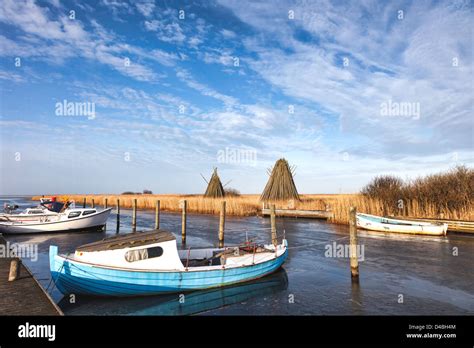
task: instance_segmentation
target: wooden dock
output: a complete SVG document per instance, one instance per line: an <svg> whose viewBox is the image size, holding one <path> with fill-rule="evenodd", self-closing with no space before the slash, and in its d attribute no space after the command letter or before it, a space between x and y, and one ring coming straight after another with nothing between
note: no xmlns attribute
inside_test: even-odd
<svg viewBox="0 0 474 348"><path fill-rule="evenodd" d="M470 233L474 233L474 221L453 220L439 219L416 218L408 217L403 217L397 216L392 218L403 220L408 220L425 222L438 223L448 223L448 231L453 232Z"/></svg>
<svg viewBox="0 0 474 348"><path fill-rule="evenodd" d="M330 218L334 215L331 211L321 210L306 210L284 209L275 209L275 215L282 217L308 218L321 219L326 219ZM270 216L270 208L263 208L261 212L262 216Z"/></svg>
<svg viewBox="0 0 474 348"><path fill-rule="evenodd" d="M27 267L21 263L20 274L19 278L13 281L8 281L11 261L16 258L10 258L0 257L0 311L1 315L26 315L30 316L35 315L64 315L60 309L35 278ZM0 245L6 245L6 241L0 233Z"/></svg>

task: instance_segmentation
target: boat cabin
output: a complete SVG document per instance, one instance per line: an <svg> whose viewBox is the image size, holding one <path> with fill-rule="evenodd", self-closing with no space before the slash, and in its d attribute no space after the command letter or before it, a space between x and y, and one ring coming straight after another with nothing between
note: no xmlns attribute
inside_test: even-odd
<svg viewBox="0 0 474 348"><path fill-rule="evenodd" d="M77 248L74 255L68 256L77 261L104 266L132 269L182 271L190 267L202 267L232 265L243 262L250 263L256 261L255 254L265 254L276 252L261 246L252 245L231 247L188 250L178 250L174 235L167 231L158 229L146 232L136 232L125 235L106 238L100 241L87 244Z"/></svg>
<svg viewBox="0 0 474 348"><path fill-rule="evenodd" d="M136 232L121 236L106 238L100 241L91 243L78 247L74 255L75 260L89 263L115 267L137 269L146 269L153 268L175 270L181 270L184 268L179 256L174 235L167 231L161 230L155 230L148 232Z"/></svg>

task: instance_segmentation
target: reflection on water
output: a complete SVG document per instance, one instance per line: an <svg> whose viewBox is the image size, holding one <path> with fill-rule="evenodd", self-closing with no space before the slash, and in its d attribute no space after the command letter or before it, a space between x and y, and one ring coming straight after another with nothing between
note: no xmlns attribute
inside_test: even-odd
<svg viewBox="0 0 474 348"><path fill-rule="evenodd" d="M352 314L357 315L363 313L360 313L363 307L362 300L362 291L360 285L360 283L356 282L352 282L351 285L351 292L352 310Z"/></svg>
<svg viewBox="0 0 474 348"><path fill-rule="evenodd" d="M266 296L287 289L288 283L288 279L285 271L281 269L277 272L264 278L250 282L221 288L191 292L180 294L173 294L144 297L112 299L112 298L82 297L75 299L75 303L71 304L69 297L64 297L58 304L64 312L69 315L84 315L92 312L96 313L122 315L189 315L201 313L246 301L252 298L257 298Z"/></svg>
<svg viewBox="0 0 474 348"><path fill-rule="evenodd" d="M277 228L280 232L284 230L290 246L289 256L283 267L285 271L250 283L227 288L195 292L186 294L184 305L179 303L177 294L139 298L115 299L87 298L76 298L76 304L68 303L50 281L48 253L49 245L58 245L61 253L74 251L77 246L115 235L116 221L112 213L105 232L45 234L14 236L6 237L12 242L34 243L38 245L38 261L24 260L43 286L48 289L54 300L62 306L67 314L115 314L166 315L170 314L243 315L293 314L300 315L355 315L393 314L398 315L474 314L474 272L469 271L474 263L474 236L453 234L446 237L413 236L359 231L359 242L365 248L365 260L360 263L360 285L352 284L348 259L325 257L325 246L335 241L341 244L348 243L348 227L329 224L323 221L304 219L277 219ZM161 227L175 234L180 248L218 246L218 216L188 214L187 231L187 246L180 246L181 214L162 212L161 217ZM260 243L270 241L270 222L268 218L252 217L230 217L226 218L226 245L241 243L248 236ZM154 225L154 211L138 211L138 230L152 229ZM131 210L121 209L121 233L129 233L131 229ZM26 207L33 202L18 198L14 200ZM398 303L398 294L403 294L404 302ZM457 257L452 254L454 246L459 250Z"/></svg>

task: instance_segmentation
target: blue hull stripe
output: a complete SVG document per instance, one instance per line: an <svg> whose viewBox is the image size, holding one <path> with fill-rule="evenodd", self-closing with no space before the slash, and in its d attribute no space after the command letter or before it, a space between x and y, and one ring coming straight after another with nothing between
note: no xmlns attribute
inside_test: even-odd
<svg viewBox="0 0 474 348"><path fill-rule="evenodd" d="M52 276L59 290L64 294L85 294L107 296L125 296L148 295L181 291L187 291L217 287L243 282L259 278L269 274L279 269L287 257L288 251L276 259L270 260L259 264L236 268L221 269L206 271L178 272L143 272L104 268L76 262L57 257L57 248L51 248L50 253L50 266Z"/></svg>

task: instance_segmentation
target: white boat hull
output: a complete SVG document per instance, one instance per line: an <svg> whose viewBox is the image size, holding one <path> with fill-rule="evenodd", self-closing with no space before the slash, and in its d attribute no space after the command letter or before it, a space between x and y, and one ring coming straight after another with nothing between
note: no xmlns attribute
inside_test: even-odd
<svg viewBox="0 0 474 348"><path fill-rule="evenodd" d="M63 219L56 221L45 222L33 221L20 221L0 222L0 233L9 234L17 234L38 233L42 232L46 233L55 232L63 232L84 230L98 228L105 225L111 211L111 208L85 216L81 216L76 218L67 219Z"/></svg>
<svg viewBox="0 0 474 348"><path fill-rule="evenodd" d="M386 218L373 215L357 213L357 227L373 231L412 234L431 235L442 236L446 235L448 224L436 224L417 221L401 220Z"/></svg>

